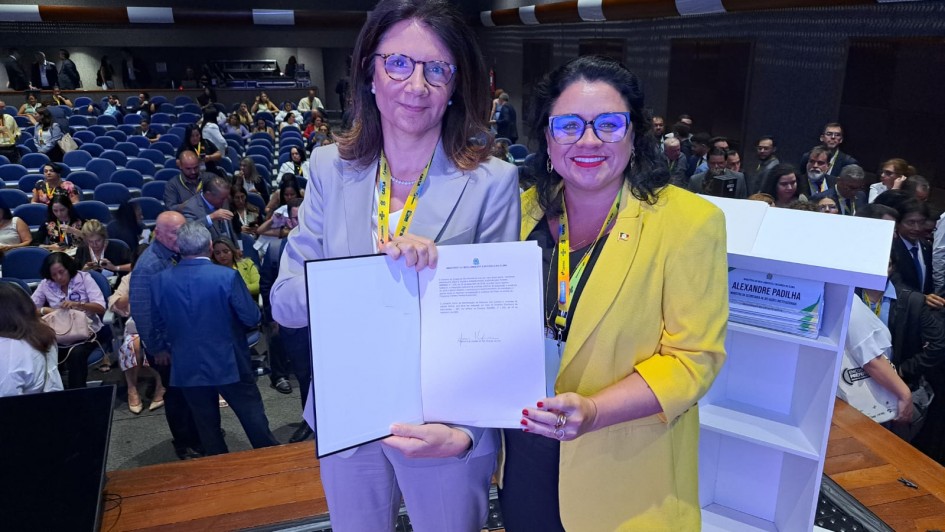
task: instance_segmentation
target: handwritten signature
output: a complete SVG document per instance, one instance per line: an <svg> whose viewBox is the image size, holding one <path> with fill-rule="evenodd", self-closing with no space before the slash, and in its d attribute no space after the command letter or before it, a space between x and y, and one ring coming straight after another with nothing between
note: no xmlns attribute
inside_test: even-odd
<svg viewBox="0 0 945 532"><path fill-rule="evenodd" d="M467 337L465 334L461 333L457 340L460 345L471 343L498 343L502 341L499 338L487 335L479 330L476 330L471 337Z"/></svg>

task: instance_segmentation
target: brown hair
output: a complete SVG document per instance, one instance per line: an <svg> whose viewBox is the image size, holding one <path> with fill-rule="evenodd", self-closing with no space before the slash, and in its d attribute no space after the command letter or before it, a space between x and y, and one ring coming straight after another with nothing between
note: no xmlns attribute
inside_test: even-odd
<svg viewBox="0 0 945 532"><path fill-rule="evenodd" d="M887 166L893 166L893 169L896 174L909 177L916 173L916 169L905 160L901 158L893 158L883 162L880 166L880 171Z"/></svg>
<svg viewBox="0 0 945 532"><path fill-rule="evenodd" d="M373 55L386 32L398 22L412 19L421 22L440 39L453 56L457 69L453 79L454 92L442 120L442 141L446 154L458 168L466 170L474 168L490 156L491 137L485 122L490 102L484 64L476 37L456 8L444 0L382 0L370 14L358 37L352 57L351 96L353 114L352 127L336 137L339 153L342 159L355 161L365 167L379 157L383 144L380 114L370 89L375 70Z"/></svg>
<svg viewBox="0 0 945 532"><path fill-rule="evenodd" d="M10 338L16 340L23 340L36 350L44 353L56 343L55 332L39 318L36 307L32 300L21 287L11 283L0 283L0 305L4 310L0 315L0 337Z"/></svg>

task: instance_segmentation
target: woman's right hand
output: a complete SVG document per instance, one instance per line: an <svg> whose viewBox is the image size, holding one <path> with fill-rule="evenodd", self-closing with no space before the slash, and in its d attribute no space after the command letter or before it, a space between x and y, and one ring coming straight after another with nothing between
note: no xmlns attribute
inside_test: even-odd
<svg viewBox="0 0 945 532"><path fill-rule="evenodd" d="M426 267L435 268L437 260L437 252L435 244L432 240L407 233L402 236L396 236L385 243L379 245L379 250L395 260L399 260L402 256L406 266L415 268L418 272Z"/></svg>

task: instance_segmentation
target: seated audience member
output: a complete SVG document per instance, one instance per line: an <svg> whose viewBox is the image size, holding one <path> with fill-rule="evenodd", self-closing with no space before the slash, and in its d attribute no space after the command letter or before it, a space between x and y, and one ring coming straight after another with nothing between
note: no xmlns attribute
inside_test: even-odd
<svg viewBox="0 0 945 532"><path fill-rule="evenodd" d="M138 94L139 101L138 106L134 108L134 112L136 113L144 119L149 119L151 115L158 111L158 106L152 103L148 92L142 92Z"/></svg>
<svg viewBox="0 0 945 532"><path fill-rule="evenodd" d="M160 139L161 133L151 127L150 120L149 118L143 118L140 122L140 134L146 138L152 143L156 142Z"/></svg>
<svg viewBox="0 0 945 532"><path fill-rule="evenodd" d="M915 168L908 164L908 162L900 158L893 158L882 163L880 173L880 181L869 186L868 200L871 204L878 195L888 190L900 189L907 177L915 174Z"/></svg>
<svg viewBox="0 0 945 532"><path fill-rule="evenodd" d="M225 154L228 146L217 122L219 111L213 107L204 108L203 114L202 129L201 128L202 137L214 146L220 154L220 159Z"/></svg>
<svg viewBox="0 0 945 532"><path fill-rule="evenodd" d="M141 210L138 205L128 202L124 202L119 205L118 209L113 215L113 222L108 225L108 236L113 239L120 240L126 243L129 249L135 250L142 239L142 233L145 228Z"/></svg>
<svg viewBox="0 0 945 532"><path fill-rule="evenodd" d="M721 148L712 148L708 155L708 167L706 171L694 175L690 178L689 189L694 193L742 199L747 198L747 188L742 174L729 171L726 167L726 151Z"/></svg>
<svg viewBox="0 0 945 532"><path fill-rule="evenodd" d="M17 248L31 245L32 241L32 236L28 225L22 219L13 216L11 210L4 204L0 202L0 261L7 251Z"/></svg>
<svg viewBox="0 0 945 532"><path fill-rule="evenodd" d="M823 198L831 198L840 210L840 214L854 216L857 210L868 204L867 196L863 189L865 185L865 173L859 165L852 164L844 167L837 178L834 186L827 191L814 195L810 200L816 203Z"/></svg>
<svg viewBox="0 0 945 532"><path fill-rule="evenodd" d="M305 163L306 159L304 149L293 146L289 152L289 159L279 167L279 175L292 174L296 176L300 176L305 178L309 178L309 165Z"/></svg>
<svg viewBox="0 0 945 532"><path fill-rule="evenodd" d="M771 207L776 207L775 200L770 194L764 193L759 192L751 195L746 199L756 201L761 201L767 203Z"/></svg>
<svg viewBox="0 0 945 532"><path fill-rule="evenodd" d="M932 249L928 242L922 239L925 223L929 218L928 206L900 191L887 191L877 197L874 203L894 208L898 214L892 248L891 259L894 272L892 279L898 290L908 289L935 297L933 281ZM941 308L945 301L938 298L941 302L936 308ZM937 303L930 299L926 300L931 304Z"/></svg>
<svg viewBox="0 0 945 532"><path fill-rule="evenodd" d="M520 194L530 189L536 185L537 181L532 167L525 165L518 167L518 179Z"/></svg>
<svg viewBox="0 0 945 532"><path fill-rule="evenodd" d="M254 235L258 226L262 222L260 213L257 207L247 202L247 193L243 187L239 186L231 186L230 207L234 214L234 224L239 226L239 233Z"/></svg>
<svg viewBox="0 0 945 532"><path fill-rule="evenodd" d="M309 87L307 96L303 97L298 103L298 111L304 112L307 111L314 111L325 108L318 96L318 89L315 87Z"/></svg>
<svg viewBox="0 0 945 532"><path fill-rule="evenodd" d="M42 108L38 113L39 120L34 129L34 141L38 152L46 155L53 162L61 162L64 154L58 143L62 139L64 132L61 126L53 121L52 113L48 109Z"/></svg>
<svg viewBox="0 0 945 532"><path fill-rule="evenodd" d="M269 190L269 183L260 175L253 159L249 157L244 157L240 162L240 169L236 172L237 181L247 193L255 193L261 196L264 200L268 201L270 193Z"/></svg>
<svg viewBox="0 0 945 532"><path fill-rule="evenodd" d="M231 134L240 136L245 141L249 139L250 135L249 129L240 121L240 117L237 113L233 113L228 118L223 130L224 134Z"/></svg>
<svg viewBox="0 0 945 532"><path fill-rule="evenodd" d="M58 85L53 87L52 92L50 98L55 105L63 106L73 108L73 102L68 98L62 94L60 89Z"/></svg>
<svg viewBox="0 0 945 532"><path fill-rule="evenodd" d="M62 251L76 246L82 235L81 230L83 223L76 212L72 203L67 196L61 195L55 197L48 205L46 222L40 226L31 243L53 251Z"/></svg>
<svg viewBox="0 0 945 532"><path fill-rule="evenodd" d="M927 179L920 175L911 175L905 179L900 189L911 195L920 202L927 202L930 194L930 184Z"/></svg>
<svg viewBox="0 0 945 532"><path fill-rule="evenodd" d="M787 207L788 209L795 210L811 212L820 212L815 204L809 202L809 201L793 200Z"/></svg>
<svg viewBox="0 0 945 532"><path fill-rule="evenodd" d="M252 130L252 133L264 133L268 134L270 138L275 139L275 132L272 127L268 125L265 119L261 118L256 120L256 124Z"/></svg>
<svg viewBox="0 0 945 532"><path fill-rule="evenodd" d="M21 135L21 131L14 117L4 112L6 106L5 102L0 101L0 154L6 157L12 163L18 163L20 159L19 151L16 145Z"/></svg>
<svg viewBox="0 0 945 532"><path fill-rule="evenodd" d="M816 196L811 200L816 205L819 212L830 214L840 214L840 209L836 201L831 196Z"/></svg>
<svg viewBox="0 0 945 532"><path fill-rule="evenodd" d="M80 270L76 262L67 253L55 252L47 256L42 263L41 272L43 280L32 295L32 300L42 315L62 310L78 310L83 312L89 317L92 331L96 333L102 328L101 318L105 313L106 304L102 292L90 274ZM68 369L67 388L81 388L86 386L88 371L88 357L99 344L90 339L72 346L59 348L59 361Z"/></svg>
<svg viewBox="0 0 945 532"><path fill-rule="evenodd" d="M498 159L514 164L514 159L509 152L509 143L505 140L496 139L494 143L493 142L492 156Z"/></svg>
<svg viewBox="0 0 945 532"><path fill-rule="evenodd" d="M691 125L683 122L676 122L671 129L671 133L667 134L665 138L675 138L679 140L682 153L688 158L692 155L691 130ZM691 177L691 174L687 174L686 178Z"/></svg>
<svg viewBox="0 0 945 532"><path fill-rule="evenodd" d="M35 306L27 293L18 286L11 283L0 283L0 306L3 310L0 314L0 397L12 396L63 390L63 385L58 369L58 350L55 332L39 318ZM3 430L13 430L10 426Z"/></svg>
<svg viewBox="0 0 945 532"><path fill-rule="evenodd" d="M177 265L160 273L152 280L150 292L153 309L153 328L166 336L170 351L172 384L180 389L192 414L206 454L213 455L229 452L221 432L218 399L221 394L234 411L254 448L279 445L272 434L252 368L245 331L258 325L261 316L258 306L235 270L214 265L208 259L211 249L211 234L200 222L189 222L179 229L176 242L182 258ZM181 308L188 308L191 312L181 312ZM193 323L200 323L202 327L193 327Z"/></svg>
<svg viewBox="0 0 945 532"><path fill-rule="evenodd" d="M830 176L835 177L839 176L842 169L846 166L852 164L858 164L858 161L844 152L840 151L839 146L843 141L843 131L842 126L838 123L829 123L824 126L823 131L820 137L820 147L825 149L826 153L826 164L822 168L823 173ZM801 159L801 165L802 167L810 161L813 149L803 155ZM817 190L813 187L810 189L815 192L822 192L825 190Z"/></svg>
<svg viewBox="0 0 945 532"><path fill-rule="evenodd" d="M726 169L734 173L742 173L742 164L741 157L738 151L733 149L729 149L726 153Z"/></svg>
<svg viewBox="0 0 945 532"><path fill-rule="evenodd" d="M288 379L290 373L294 373L298 379L301 403L303 409L306 401L311 380L311 371L309 361L308 328L297 329L279 326L272 318L270 297L271 289L278 275L281 257L287 241L283 239L271 246L263 254L262 268L260 272L260 287L263 303L263 323L269 347L270 375L270 387L284 394L291 394L292 386ZM289 439L289 443L296 443L308 439L314 433L304 420ZM300 198L288 202L290 216L287 220L287 225L291 229L297 226L298 212L302 202Z"/></svg>
<svg viewBox="0 0 945 532"><path fill-rule="evenodd" d="M256 97L253 105L251 111L254 116L257 112L265 111L272 113L278 113L279 109L269 98L267 92L260 92L260 94Z"/></svg>
<svg viewBox="0 0 945 532"><path fill-rule="evenodd" d="M327 123L323 123L317 128L313 134L308 137L308 141L306 146L308 150L334 143L334 140L331 133L329 125Z"/></svg>
<svg viewBox="0 0 945 532"><path fill-rule="evenodd" d="M255 122L253 116L248 107L246 103L241 103L239 108L236 113L240 120L241 124L248 128L252 128Z"/></svg>
<svg viewBox="0 0 945 532"><path fill-rule="evenodd" d="M20 107L17 115L24 116L34 125L39 122L39 112L42 106L36 94L32 92L27 94L25 102Z"/></svg>
<svg viewBox="0 0 945 532"><path fill-rule="evenodd" d="M176 178L170 179L165 187L164 200L165 207L169 210L180 211L183 203L198 193L205 182L215 175L201 170L200 160L194 151L178 151L177 165L181 172Z"/></svg>
<svg viewBox="0 0 945 532"><path fill-rule="evenodd" d="M280 178L279 190L273 192L270 197L270 200L266 208L267 218L271 218L277 209L287 204L291 199L304 197L304 192L295 178L295 174L287 173L283 173Z"/></svg>
<svg viewBox="0 0 945 532"><path fill-rule="evenodd" d="M688 167L688 159L681 150L681 144L678 138L672 137L667 137L663 142L663 157L668 170L671 176L671 184L675 185L681 188L688 189L689 179L686 175Z"/></svg>
<svg viewBox="0 0 945 532"><path fill-rule="evenodd" d="M808 201L809 190L806 187L806 181L798 179L795 168L791 165L786 163L781 163L772 168L769 173L769 177L767 187L763 192L774 198L776 207L787 207L791 203L799 200L804 202Z"/></svg>
<svg viewBox="0 0 945 532"><path fill-rule="evenodd" d="M259 295L259 286L260 276L259 271L255 264L251 259L243 257L241 252L229 238L222 237L213 240L212 262L219 265L235 269L237 270L249 291L251 296L256 297Z"/></svg>
<svg viewBox="0 0 945 532"><path fill-rule="evenodd" d="M204 182L202 189L196 196L192 197L182 204L180 211L187 220L200 222L212 232L214 238L223 236L230 237L232 241L237 241L238 236L232 222L233 214L228 208L231 186L226 179L218 176L214 176Z"/></svg>
<svg viewBox="0 0 945 532"><path fill-rule="evenodd" d="M106 104L101 114L111 116L120 122L124 114L121 103L117 96L113 94L108 95Z"/></svg>
<svg viewBox="0 0 945 532"><path fill-rule="evenodd" d="M275 123L279 125L286 121L289 116L294 116L297 125L302 122L302 113L298 111L293 109L293 104L290 102L285 102L282 109L275 116Z"/></svg>
<svg viewBox="0 0 945 532"><path fill-rule="evenodd" d="M189 151L195 153L199 161L199 169L202 171L211 172L220 175L224 175L223 171L218 167L217 162L223 158L223 153L218 149L214 143L204 138L201 131L201 128L194 124L186 126L183 141L177 151L178 161L184 152Z"/></svg>
<svg viewBox="0 0 945 532"><path fill-rule="evenodd" d="M164 406L164 398L165 390L160 373L151 368L147 360L143 355L141 343L134 320L130 318L130 300L129 296L131 275L123 277L115 291L108 300L108 308L124 320L124 332L119 336L122 340L119 349L119 365L125 377L128 391L128 406L130 411L137 415L143 411L143 405L137 387L139 368L152 373L155 379L154 393L148 411L154 411ZM132 256L132 273L138 257L148 246L144 244L137 247Z"/></svg>
<svg viewBox="0 0 945 532"><path fill-rule="evenodd" d="M100 221L92 219L85 222L82 227L81 232L82 243L77 248L74 259L83 271L95 270L108 277L129 272L131 268L131 260L130 253L127 247L115 241L110 241L105 227Z"/></svg>
<svg viewBox="0 0 945 532"><path fill-rule="evenodd" d="M315 133L322 124L327 124L319 111L313 110L309 119L306 123L303 132L303 138L310 139L311 135Z"/></svg>
<svg viewBox="0 0 945 532"><path fill-rule="evenodd" d="M282 184L279 191L274 192L267 210L268 219L256 229L257 243L260 253L264 254L267 248L278 240L286 237L291 229L297 224L297 220L292 220L289 206L295 199L302 200L301 192L296 182L291 179L285 179Z"/></svg>
<svg viewBox="0 0 945 532"><path fill-rule="evenodd" d="M281 133L285 128L290 128L298 130L301 132L296 116L293 114L289 114L284 121L279 124L278 128Z"/></svg>

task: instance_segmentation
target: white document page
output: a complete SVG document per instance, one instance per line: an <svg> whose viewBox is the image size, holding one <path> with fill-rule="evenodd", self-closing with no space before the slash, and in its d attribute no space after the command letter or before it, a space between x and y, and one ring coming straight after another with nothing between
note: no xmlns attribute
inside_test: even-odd
<svg viewBox="0 0 945 532"><path fill-rule="evenodd" d="M403 267L403 261L392 261L384 255L345 259L308 262L306 268L312 353L317 447L320 457L390 435L389 427L394 422L423 423L420 393L420 315L416 271Z"/></svg>
<svg viewBox="0 0 945 532"><path fill-rule="evenodd" d="M438 247L438 267L420 271L421 320L421 378L424 419L428 422L441 421L481 427L520 428L521 410L545 396L545 372L541 282L541 250L534 241Z"/></svg>

